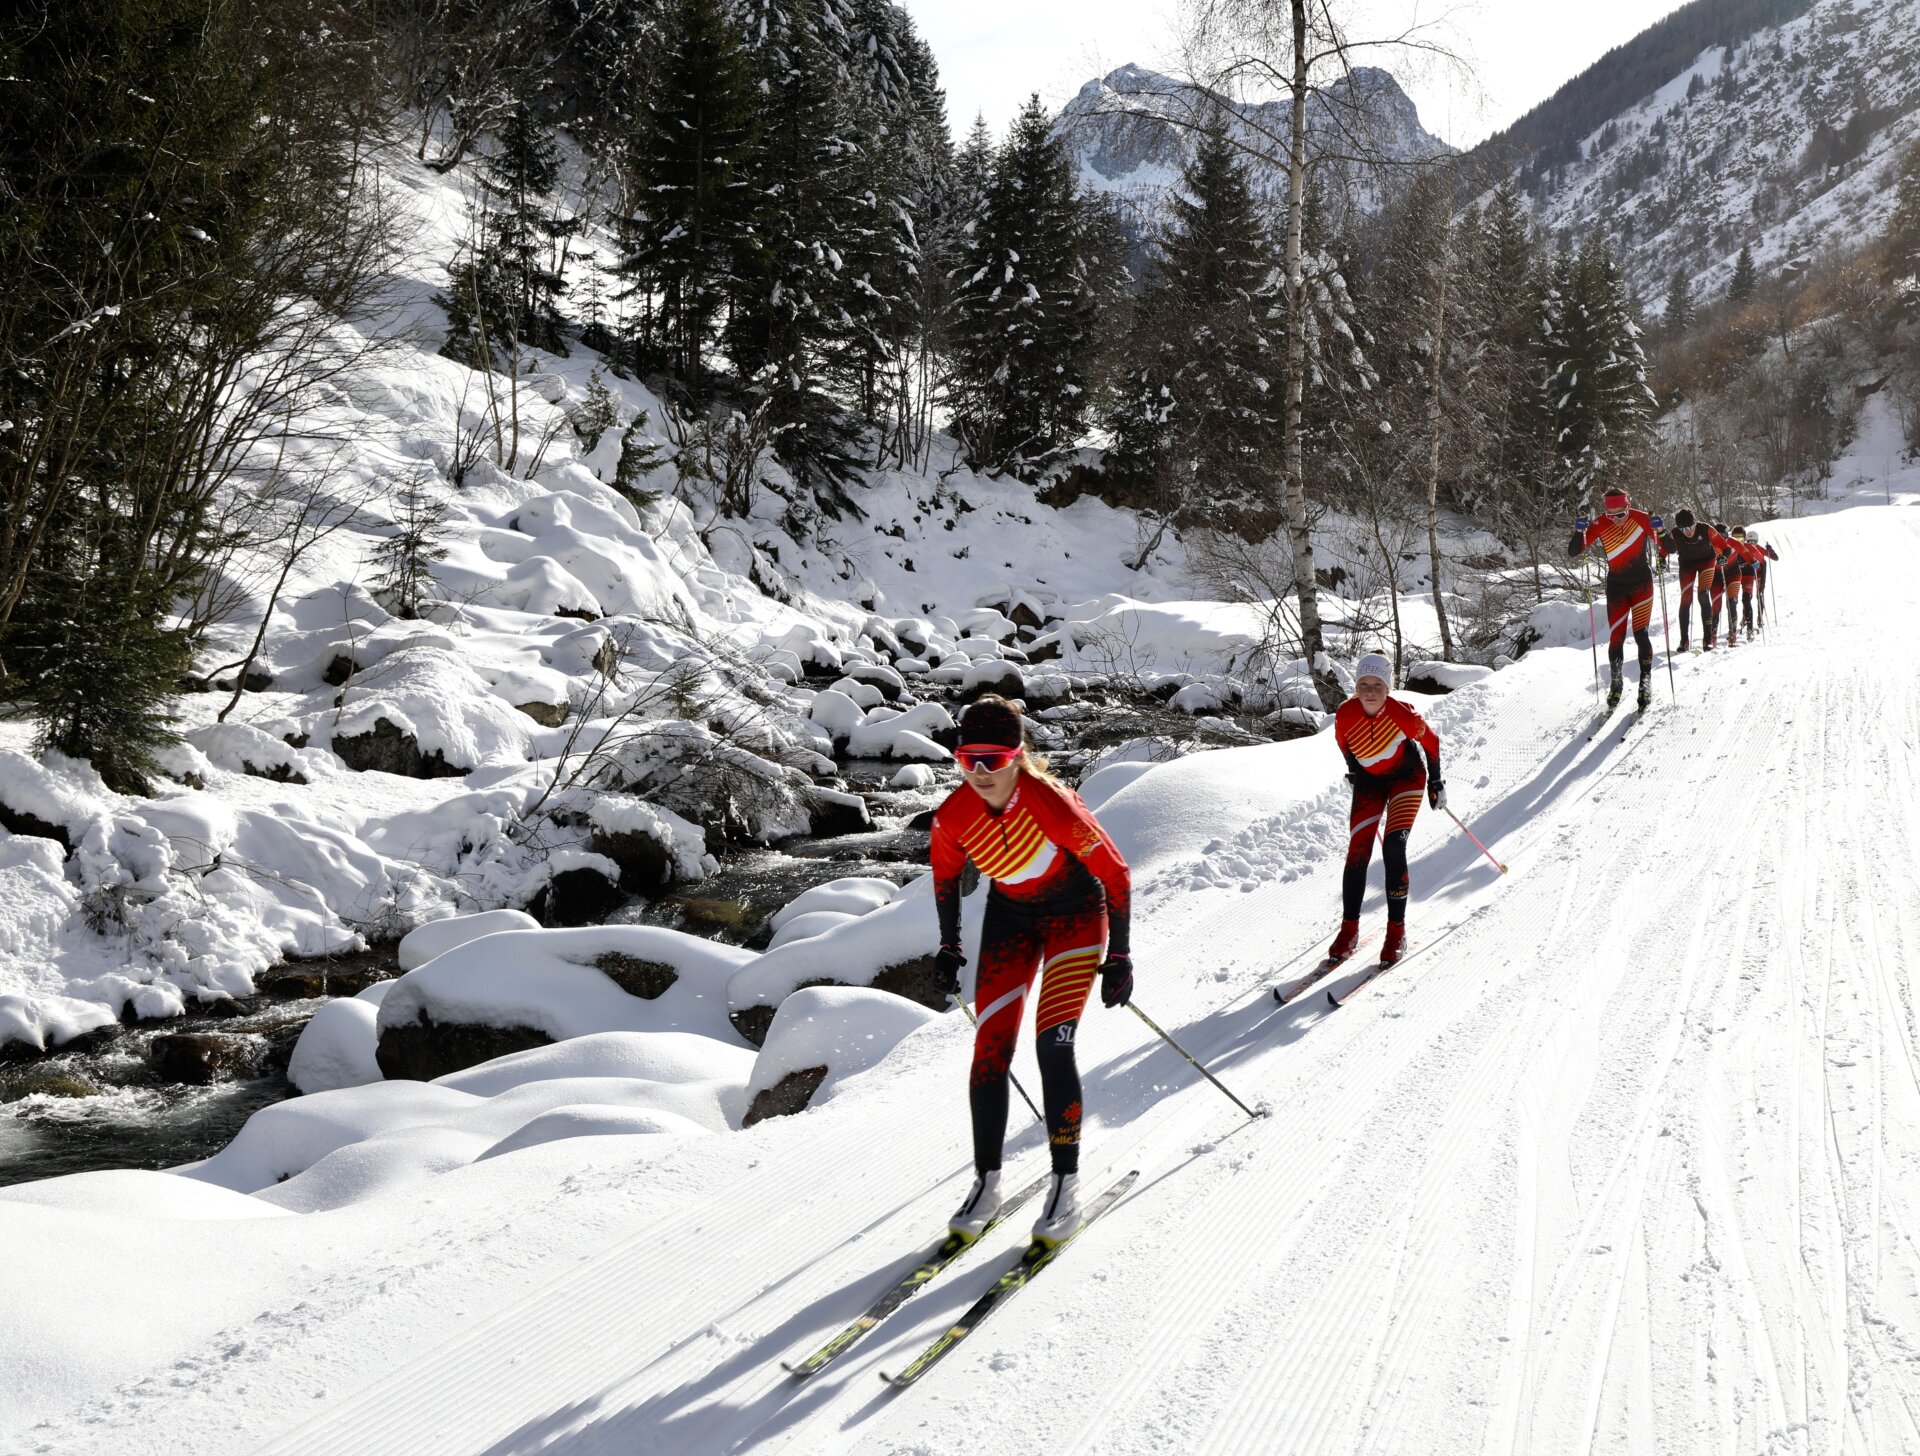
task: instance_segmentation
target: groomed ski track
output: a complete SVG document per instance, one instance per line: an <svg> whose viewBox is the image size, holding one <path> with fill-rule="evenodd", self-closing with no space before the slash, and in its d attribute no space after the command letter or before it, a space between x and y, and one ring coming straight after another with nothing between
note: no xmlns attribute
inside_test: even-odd
<svg viewBox="0 0 1920 1456"><path fill-rule="evenodd" d="M153 1381L17 1437L18 1449L313 1453L1015 1453L1888 1453L1920 1451L1920 947L1920 675L1912 665L1920 511L1861 508L1771 528L1787 610L1757 642L1679 661L1676 705L1662 665L1654 709L1628 734L1623 714L1590 744L1585 654L1547 653L1435 707L1453 805L1512 868L1503 879L1441 815L1421 814L1412 863L1418 953L1336 1013L1318 993L1276 1008L1268 987L1308 970L1336 919L1338 860L1299 849L1344 838L1344 799L1329 787L1319 841L1282 822L1236 841L1244 887L1200 892L1171 871L1142 880L1134 931L1142 1005L1268 1119L1249 1123L1131 1017L1091 1008L1081 1034L1089 1190L1140 1167L1132 1193L922 1383L896 1395L875 1374L904 1364L1015 1257L1026 1219L1002 1229L836 1363L804 1383L780 1370L841 1326L934 1239L965 1184L964 1030L958 1017L900 1049L885 1089L765 1126L588 1257L531 1270L518 1287L370 1374L337 1354L343 1331L379 1327L378 1301L350 1302L336 1324L291 1322L245 1374L260 1403L239 1415L217 1369ZM318 1346L334 1374L324 1403L276 1394ZM1017 1105L1010 1177L1024 1181L1044 1155ZM1321 984L1345 989L1365 952Z"/></svg>

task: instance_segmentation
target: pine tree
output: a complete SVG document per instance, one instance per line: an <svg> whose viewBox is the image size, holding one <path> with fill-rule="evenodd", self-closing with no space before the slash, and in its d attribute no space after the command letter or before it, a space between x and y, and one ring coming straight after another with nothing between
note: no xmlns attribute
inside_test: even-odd
<svg viewBox="0 0 1920 1456"><path fill-rule="evenodd" d="M857 0L853 74L866 91L853 119L858 155L852 160L843 244L845 329L830 345L829 372L839 389L876 428L876 462L891 453L901 464L916 453L923 432L928 318L939 305L929 286L928 247L950 202L952 151L937 71L930 49L914 34L906 13L886 0Z"/></svg>
<svg viewBox="0 0 1920 1456"><path fill-rule="evenodd" d="M557 244L577 229L579 221L553 211L547 202L558 181L558 152L554 139L535 118L529 104L521 102L508 113L491 154L480 171L484 203L478 222L479 240L468 255L450 265L448 290L441 301L449 316L449 338L443 352L476 368L512 366L522 345L565 354L558 300L566 286L553 255Z"/></svg>
<svg viewBox="0 0 1920 1456"><path fill-rule="evenodd" d="M1749 246L1743 245L1738 257L1728 293L1729 300L1736 304L1744 304L1753 298L1757 284L1756 269Z"/></svg>
<svg viewBox="0 0 1920 1456"><path fill-rule="evenodd" d="M1920 276L1920 142L1907 149L1902 159L1894 209L1881 245L1882 268L1886 277L1895 283Z"/></svg>
<svg viewBox="0 0 1920 1456"><path fill-rule="evenodd" d="M728 300L743 250L747 247L753 204L747 180L758 138L755 80L735 17L722 0L673 0L663 15L660 51L629 147L629 192L637 204L623 226L625 253L617 271L630 283L627 297L638 299L636 348L643 362L662 362L685 393L703 398L706 355L716 318Z"/></svg>
<svg viewBox="0 0 1920 1456"><path fill-rule="evenodd" d="M1218 125L1202 135L1170 206L1169 222L1137 310L1121 402L1112 419L1115 467L1125 475L1155 482L1165 515L1270 513L1272 450L1279 424L1273 313L1279 294L1277 250L1255 204L1246 164Z"/></svg>
<svg viewBox="0 0 1920 1456"><path fill-rule="evenodd" d="M1665 303L1662 324L1667 338L1677 338L1690 331L1698 318L1693 300L1691 276L1683 269L1677 269L1670 284Z"/></svg>
<svg viewBox="0 0 1920 1456"><path fill-rule="evenodd" d="M416 619L434 585L431 567L449 554L439 538L447 516L447 504L431 496L417 482L408 484L399 495L393 535L384 539L371 555L376 572L373 593L395 616L409 620Z"/></svg>
<svg viewBox="0 0 1920 1456"><path fill-rule="evenodd" d="M857 147L851 139L851 115L844 103L845 73L808 14L766 16L756 59L762 75L759 142L743 175L751 205L735 286L730 293L725 343L736 372L767 395L776 451L804 485L845 474L847 439L817 377L830 343L851 331L845 256L850 237L868 211L851 196Z"/></svg>
<svg viewBox="0 0 1920 1456"><path fill-rule="evenodd" d="M1577 257L1563 254L1556 261L1547 307L1545 350L1549 367L1546 387L1562 486L1569 504L1597 486L1623 479L1637 461L1650 433L1654 400L1647 382L1646 362L1623 276L1606 238L1596 230Z"/></svg>
<svg viewBox="0 0 1920 1456"><path fill-rule="evenodd" d="M1542 297L1547 282L1516 178L1508 177L1496 189L1479 222L1478 261L1487 313L1485 379L1493 452L1488 465L1490 506L1498 518L1521 520L1530 516L1541 475L1542 445L1549 434L1539 386Z"/></svg>
<svg viewBox="0 0 1920 1456"><path fill-rule="evenodd" d="M950 330L951 370L949 388L955 427L975 465L1031 477L1077 440L1090 402L1086 382L1096 298L1085 268L1090 215L1076 194L1073 169L1036 94L1020 112L997 156L978 215L969 225L953 284Z"/></svg>

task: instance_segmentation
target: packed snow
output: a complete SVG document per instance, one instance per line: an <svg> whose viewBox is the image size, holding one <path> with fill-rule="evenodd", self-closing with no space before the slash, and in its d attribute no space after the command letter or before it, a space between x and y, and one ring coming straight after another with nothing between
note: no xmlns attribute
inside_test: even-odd
<svg viewBox="0 0 1920 1456"><path fill-rule="evenodd" d="M1920 1217L1920 1063L1912 895L1888 859L1913 844L1920 681L1894 653L1836 654L1835 643L1882 641L1915 606L1905 562L1920 545L1920 513L1862 503L1761 531L1782 553L1766 634L1734 651L1683 658L1643 724L1595 722L1585 645L1545 648L1421 707L1442 735L1451 803L1511 868L1503 877L1441 816L1423 812L1412 837L1412 956L1335 1014L1316 993L1276 1009L1267 990L1305 972L1332 929L1347 828L1341 765L1324 737L1168 759L1123 755L1085 786L1136 870L1135 945L1140 1005L1266 1118L1251 1124L1128 1013L1090 1009L1080 1034L1090 1186L1137 1167L1142 1178L1057 1264L912 1391L892 1396L877 1382L947 1324L1019 1247L1005 1229L807 1384L779 1369L844 1325L935 1236L968 1179L965 1021L856 987L792 991L758 1053L731 1035L721 1002L659 1010L657 1027L597 1031L583 963L615 932L509 929L446 945L388 992L382 1020L412 980L482 1011L546 1016L559 1041L426 1084L382 1083L325 1092L267 1110L220 1156L176 1173L90 1174L0 1190L11 1327L0 1347L0 1448L24 1451L791 1451L1910 1450L1920 1443L1920 1258L1906 1232ZM796 900L782 925L844 918L729 970L724 947L684 991L738 1001L743 976L797 985L865 936L891 949L933 922L925 887L848 880ZM806 1111L737 1130L749 1093L814 1065L835 1069ZM1009 1151L1018 1178L1044 1165L1042 1136L1021 1113ZM126 1259L109 1251L187 1247L217 1228L219 1258ZM1364 927L1382 923L1376 869Z"/></svg>

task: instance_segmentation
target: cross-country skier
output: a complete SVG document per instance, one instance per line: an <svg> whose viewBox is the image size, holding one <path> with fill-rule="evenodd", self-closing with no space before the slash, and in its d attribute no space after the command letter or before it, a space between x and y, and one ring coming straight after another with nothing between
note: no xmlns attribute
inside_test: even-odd
<svg viewBox="0 0 1920 1456"><path fill-rule="evenodd" d="M1769 563L1780 559L1776 550L1753 536L1750 540L1752 545L1758 548L1761 554L1757 561L1756 594L1758 598L1758 619L1760 627L1764 628L1767 595L1766 591L1768 578Z"/></svg>
<svg viewBox="0 0 1920 1456"><path fill-rule="evenodd" d="M1724 601L1726 609L1727 643L1729 648L1737 645L1738 633L1735 607L1736 603L1738 560L1729 527L1723 522L1714 527L1723 540L1723 547L1716 552L1713 610L1717 621Z"/></svg>
<svg viewBox="0 0 1920 1456"><path fill-rule="evenodd" d="M951 994L958 992L961 953L960 876L969 859L991 883L983 924L975 989L977 1022L969 1095L977 1177L950 1225L955 1232L977 1236L999 1210L1002 1154L1009 1108L1008 1078L1025 1004L1038 973L1035 1033L1053 1171L1052 1181L1033 1236L1058 1243L1081 1226L1078 1166L1082 1095L1074 1048L1076 1028L1097 974L1104 1007L1126 1005L1134 986L1129 949L1130 872L1115 844L1075 793L1048 775L1044 761L1027 753L1022 713L1005 699L990 695L977 699L962 715L956 759L965 777L933 814L931 853L941 944L935 963Z"/></svg>
<svg viewBox="0 0 1920 1456"><path fill-rule="evenodd" d="M1438 736L1413 708L1389 695L1390 664L1382 654L1369 653L1357 663L1355 693L1335 712L1335 739L1348 765L1347 777L1353 787L1349 844L1342 886L1343 904L1341 928L1328 953L1329 961L1344 961L1357 949L1361 906L1375 833L1380 832L1389 922L1378 960L1385 965L1398 961L1404 946L1408 880L1406 845L1424 791L1434 809L1444 809L1446 801L1440 766Z"/></svg>
<svg viewBox="0 0 1920 1456"><path fill-rule="evenodd" d="M1603 517L1590 523L1584 517L1576 520L1568 549L1569 559L1577 559L1590 545L1601 545L1607 560L1606 595L1610 633L1608 656L1611 673L1608 707L1616 706L1623 690L1624 641L1630 625L1635 639L1639 664L1638 708L1644 710L1651 700L1653 651L1649 630L1653 599L1653 582L1649 551L1655 540L1655 527L1648 513L1632 508L1624 491L1606 492Z"/></svg>
<svg viewBox="0 0 1920 1456"><path fill-rule="evenodd" d="M1682 627L1678 651L1688 651L1691 620L1689 610L1697 595L1703 647L1711 651L1715 638L1715 620L1710 610L1716 556L1724 548L1725 540L1712 526L1698 521L1691 510L1683 508L1675 513L1675 526L1658 537L1662 569L1669 555L1678 557L1681 588L1679 612Z"/></svg>
<svg viewBox="0 0 1920 1456"><path fill-rule="evenodd" d="M1770 552L1750 537L1745 526L1736 526L1733 532L1736 554L1739 559L1739 585L1744 626L1751 637L1755 629L1754 600L1756 584L1764 589L1764 568Z"/></svg>

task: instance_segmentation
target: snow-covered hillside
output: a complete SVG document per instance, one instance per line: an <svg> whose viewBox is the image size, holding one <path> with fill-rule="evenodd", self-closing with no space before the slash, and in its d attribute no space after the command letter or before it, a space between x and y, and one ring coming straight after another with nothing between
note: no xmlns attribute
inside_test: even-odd
<svg viewBox="0 0 1920 1456"><path fill-rule="evenodd" d="M1892 209L1895 161L1920 137L1920 7L1903 0L1818 0L1804 16L1760 31L1732 49L1713 47L1634 106L1596 128L1580 142L1581 160L1565 167L1535 207L1535 218L1551 237L1574 241L1597 224L1614 237L1633 283L1648 298L1660 297L1677 269L1695 275L1697 296L1720 296L1743 244L1767 272L1831 246L1847 245L1878 232Z"/></svg>
<svg viewBox="0 0 1920 1456"><path fill-rule="evenodd" d="M1759 528L1782 552L1766 634L1733 650L1684 659L1645 724L1586 736L1594 716L1585 646L1543 649L1432 704L1454 803L1511 868L1500 876L1444 818L1423 812L1412 837L1412 957L1335 1013L1316 995L1277 1010L1266 988L1306 967L1331 930L1347 823L1339 759L1321 737L1109 770L1086 793L1135 866L1140 1004L1269 1118L1250 1123L1127 1013L1092 1011L1081 1031L1090 1183L1140 1169L1130 1195L919 1387L893 1396L876 1381L952 1320L1017 1247L1006 1229L809 1384L779 1369L846 1321L935 1235L966 1181L966 1025L954 1014L883 1023L846 1000L811 1003L794 1054L838 1056L828 1024L893 1044L801 1113L729 1132L742 1072L695 999L659 1002L679 1031L600 1032L441 1080L354 1088L273 1108L300 1137L255 1135L186 1174L97 1173L0 1190L9 1318L0 1346L0 1448L10 1452L803 1452L1904 1451L1920 1448L1920 953L1905 864L1915 850L1920 684L1899 642L1917 604L1906 562L1920 545L1920 482L1908 471L1877 504ZM581 1004L556 978L594 931L519 932L455 949L413 975L520 967L515 993ZM875 916L932 915L926 900L848 892L822 950ZM1013 1140L1016 1178L1045 1159L1031 1126Z"/></svg>
<svg viewBox="0 0 1920 1456"><path fill-rule="evenodd" d="M676 884L701 878L713 843L776 840L853 812L829 755L838 745L868 759L938 759L943 708L915 703L1046 658L1055 700L1116 665L1153 683L1245 667L1261 631L1253 608L1178 605L1187 594L1174 541L1137 572L1137 523L1089 496L1052 510L1020 482L974 477L942 442L926 473L874 472L849 488L855 515L821 520L772 460L750 518L721 517L709 486L663 465L641 482L656 498L636 503L610 487L627 430L669 456L674 448L661 402L638 383L611 375L591 351L541 359L518 387L518 453L495 447L507 388L437 354L446 320L431 302L466 225L459 183L397 158L397 187L416 230L383 349L339 386L290 451L315 479L315 512L345 523L295 562L237 703L228 700L266 604L278 541L241 573L240 611L212 630L195 663L204 689L177 700L186 743L165 764L170 777L151 800L109 792L87 764L29 754L30 724L0 723L0 825L0 888L0 1045L53 1046L133 1017L163 1017L246 993L279 958L338 953L454 912L541 905L560 875L622 877L603 840L623 832L656 842ZM376 594L379 549L402 529L410 492L440 514L426 609L409 619ZM610 391L616 420L592 445L569 424L600 385ZM629 790L588 804L572 787L582 771ZM863 672L888 684L820 694L827 680Z"/></svg>

